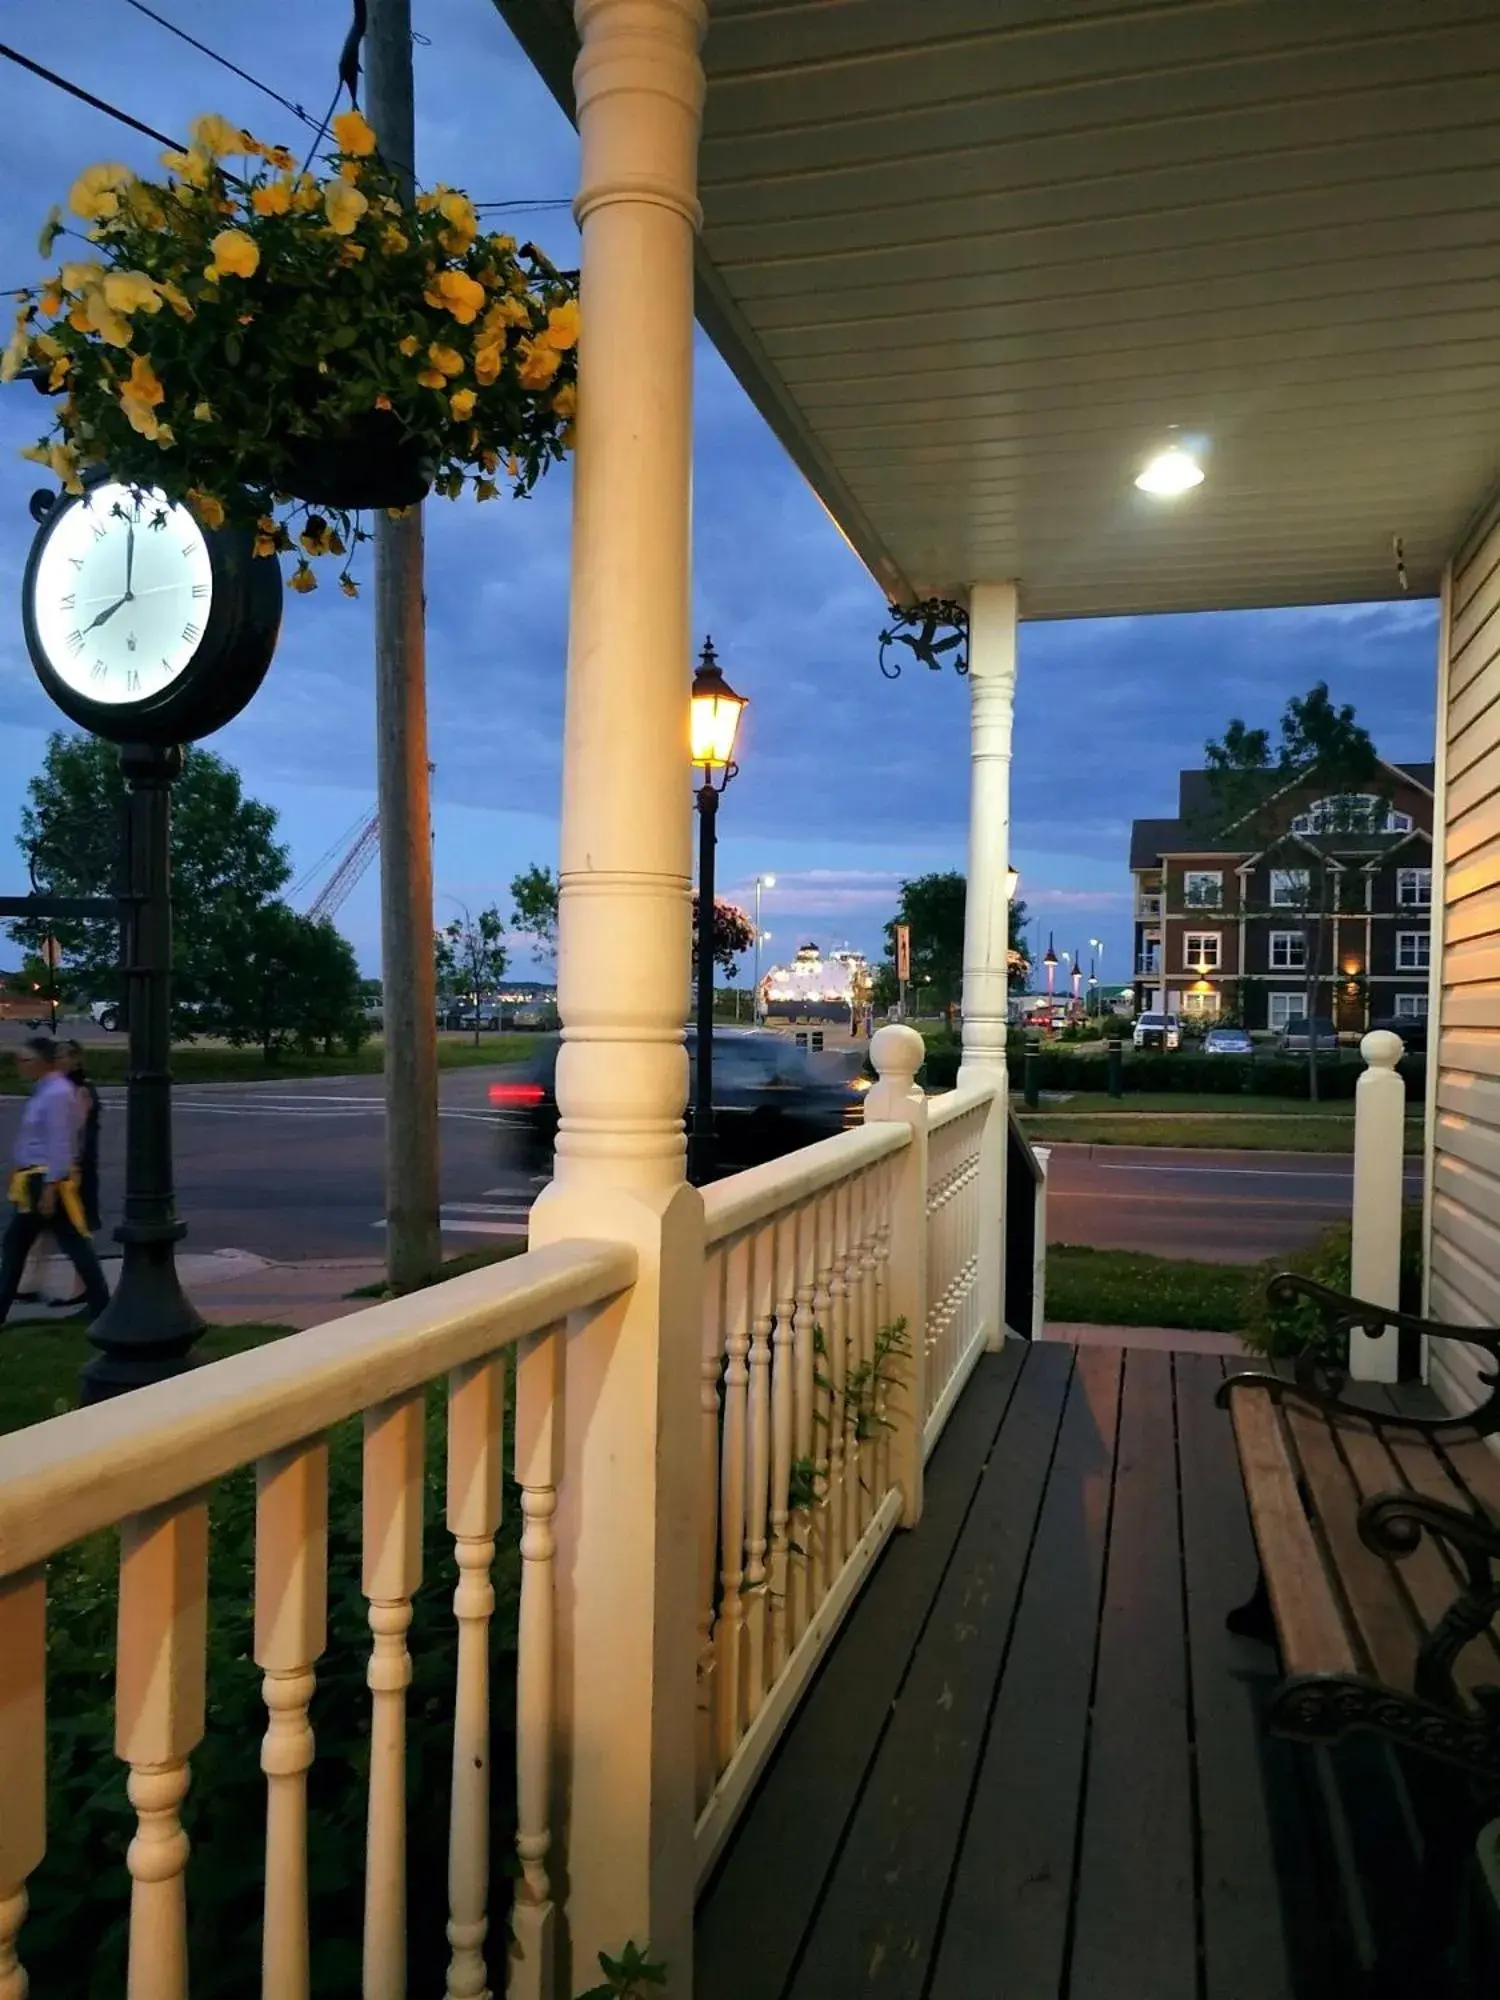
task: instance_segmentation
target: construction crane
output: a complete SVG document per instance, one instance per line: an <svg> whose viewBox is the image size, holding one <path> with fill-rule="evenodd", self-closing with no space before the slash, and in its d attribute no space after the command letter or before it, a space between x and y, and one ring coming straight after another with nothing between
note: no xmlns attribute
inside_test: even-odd
<svg viewBox="0 0 1500 2000"><path fill-rule="evenodd" d="M366 872L379 851L380 839L379 811L375 807L348 833L341 837L305 874L294 893L306 891L341 847L345 848L333 870L308 907L307 914L313 920L332 920Z"/></svg>

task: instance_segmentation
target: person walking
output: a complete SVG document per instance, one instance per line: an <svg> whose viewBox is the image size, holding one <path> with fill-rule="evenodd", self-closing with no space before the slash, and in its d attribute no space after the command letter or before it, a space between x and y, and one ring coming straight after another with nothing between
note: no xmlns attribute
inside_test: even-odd
<svg viewBox="0 0 1500 2000"><path fill-rule="evenodd" d="M88 1232L76 1165L80 1123L75 1088L59 1062L57 1044L47 1036L31 1038L17 1060L23 1075L35 1083L18 1126L8 1190L12 1213L0 1245L0 1325L4 1321L16 1296L29 1252L41 1231L48 1230L79 1275L90 1312L97 1319L109 1301L109 1291Z"/></svg>
<svg viewBox="0 0 1500 2000"><path fill-rule="evenodd" d="M77 1040L71 1040L63 1045L59 1066L74 1088L74 1106L77 1118L75 1153L79 1197L87 1230L92 1234L101 1228L98 1154L99 1148L100 1099L97 1089L86 1073L84 1048ZM55 1305L75 1306L85 1302L86 1291L79 1285L70 1295L49 1301ZM25 1279L19 1297L25 1297Z"/></svg>

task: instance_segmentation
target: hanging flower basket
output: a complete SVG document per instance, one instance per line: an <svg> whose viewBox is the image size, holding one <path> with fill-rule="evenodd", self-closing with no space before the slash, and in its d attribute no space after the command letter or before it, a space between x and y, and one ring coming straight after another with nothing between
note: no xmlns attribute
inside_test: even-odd
<svg viewBox="0 0 1500 2000"><path fill-rule="evenodd" d="M87 169L70 190L69 210L88 227L80 255L22 298L0 380L30 367L58 398L53 432L26 451L76 492L88 467L106 465L117 479L159 488L212 528L227 523L255 530L257 554L296 553L293 589L314 588L310 557L342 557L341 586L355 595L347 560L367 510L403 510L434 490L447 497L525 494L570 445L576 408L577 285L531 245L482 231L468 196L446 187L407 198L360 113L336 117L326 174L299 171L291 156L212 115L195 121L190 149L162 156L168 177L150 182L115 164ZM56 210L42 235L45 256L66 226Z"/></svg>

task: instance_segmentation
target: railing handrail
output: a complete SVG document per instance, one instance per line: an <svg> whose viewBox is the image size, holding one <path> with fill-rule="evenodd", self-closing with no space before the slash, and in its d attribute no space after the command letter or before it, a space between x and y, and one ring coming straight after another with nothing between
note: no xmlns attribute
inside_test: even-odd
<svg viewBox="0 0 1500 2000"><path fill-rule="evenodd" d="M865 1125L812 1144L783 1157L743 1171L704 1188L705 1244L708 1248L806 1200L910 1144L910 1128L895 1122Z"/></svg>
<svg viewBox="0 0 1500 2000"><path fill-rule="evenodd" d="M268 1454L319 1434L348 1418L418 1388L626 1289L637 1277L637 1252L625 1244L579 1240L558 1243L219 1361L119 1398L42 1422L0 1439L0 1579L29 1569L91 1533L192 1492Z"/></svg>
<svg viewBox="0 0 1500 2000"><path fill-rule="evenodd" d="M1040 1184L1045 1180L1045 1170L1034 1149L1013 1107L1008 1107L1007 1112L1009 1132L1021 1148L1032 1179L1035 1183Z"/></svg>
<svg viewBox="0 0 1500 2000"><path fill-rule="evenodd" d="M994 1099L998 1087L993 1081L982 1080L959 1085L953 1089L930 1096L927 1105L929 1131L935 1131Z"/></svg>

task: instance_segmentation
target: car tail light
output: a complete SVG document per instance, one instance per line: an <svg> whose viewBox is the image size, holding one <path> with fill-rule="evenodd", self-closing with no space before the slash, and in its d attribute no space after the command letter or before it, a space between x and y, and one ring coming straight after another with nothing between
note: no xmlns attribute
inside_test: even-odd
<svg viewBox="0 0 1500 2000"><path fill-rule="evenodd" d="M542 1103L545 1095L544 1087L535 1083L497 1083L490 1086L488 1096L492 1105L507 1108L532 1108Z"/></svg>

